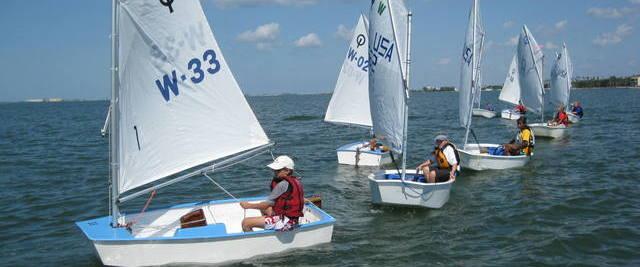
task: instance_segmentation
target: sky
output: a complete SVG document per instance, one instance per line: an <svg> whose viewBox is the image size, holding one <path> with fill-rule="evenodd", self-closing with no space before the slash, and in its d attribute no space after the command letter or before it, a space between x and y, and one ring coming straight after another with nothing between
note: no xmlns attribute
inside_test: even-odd
<svg viewBox="0 0 640 267"><path fill-rule="evenodd" d="M284 93L328 93L332 91L346 53L351 32L361 13L368 13L369 0L201 0L206 15L224 55L244 93L251 95L272 95ZM110 97L110 62L111 0L3 0L0 9L0 31L3 37L0 43L0 102L17 101L33 98L106 99ZM527 25L550 60L565 41L570 52L576 76L626 76L640 73L640 0L480 0L480 9L485 28L487 45L482 67L484 84L502 84L515 49L517 37L523 24ZM412 71L411 88L419 88L426 86L459 86L461 54L471 0L406 0L406 4L413 13ZM545 62L545 76L549 76L550 62Z"/></svg>

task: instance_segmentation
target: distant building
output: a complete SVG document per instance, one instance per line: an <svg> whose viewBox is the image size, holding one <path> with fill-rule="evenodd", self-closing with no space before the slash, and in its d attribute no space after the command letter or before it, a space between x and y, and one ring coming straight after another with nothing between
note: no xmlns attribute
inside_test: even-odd
<svg viewBox="0 0 640 267"><path fill-rule="evenodd" d="M630 78L634 81L633 85L637 87L640 87L640 75L636 75L638 76L633 76Z"/></svg>

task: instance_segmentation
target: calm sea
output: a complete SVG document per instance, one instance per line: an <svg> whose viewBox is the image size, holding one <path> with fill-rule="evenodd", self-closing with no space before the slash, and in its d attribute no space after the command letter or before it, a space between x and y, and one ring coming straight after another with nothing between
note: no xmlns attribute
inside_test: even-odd
<svg viewBox="0 0 640 267"><path fill-rule="evenodd" d="M548 265L639 266L640 262L640 108L640 89L595 89L574 91L572 98L581 100L585 109L585 119L571 128L569 137L558 140L538 140L534 158L526 168L505 171L463 172L453 187L449 202L439 210L373 206L370 202L370 193L365 176L377 169L338 166L334 149L341 145L366 138L368 131L358 128L341 127L321 122L330 95L249 97L249 101L270 138L277 143L275 154L291 154L304 175L305 192L322 195L324 208L337 219L332 243L242 262L238 266L353 266L464 265L541 266ZM108 102L0 104L0 266L99 266L100 261L73 222L107 214L108 140L99 135ZM456 143L462 142L463 130L457 126L457 93L413 93L410 103L409 138L409 165L414 168L429 152L434 134L448 133ZM267 194L271 174L264 166L270 158L266 154L232 170L213 174L230 192L243 197ZM150 208L176 203L225 198L224 194L204 178L194 178L159 191ZM474 129L481 142L507 142L516 133L515 122L495 119L474 118ZM140 210L146 197L127 204L125 210ZM497 106L497 92L486 92L482 97ZM540 116L528 118L533 122Z"/></svg>

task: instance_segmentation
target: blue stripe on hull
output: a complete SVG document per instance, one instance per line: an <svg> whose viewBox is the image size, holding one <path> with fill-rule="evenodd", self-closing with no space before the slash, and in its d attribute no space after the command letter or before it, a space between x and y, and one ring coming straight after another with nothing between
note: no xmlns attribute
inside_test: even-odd
<svg viewBox="0 0 640 267"><path fill-rule="evenodd" d="M356 152L355 146L363 144L366 142L357 142L355 143L347 144L340 147L335 150L338 152ZM360 150L360 153L362 153L380 155L388 154L390 152L382 152L382 150L378 148L372 152L369 148Z"/></svg>
<svg viewBox="0 0 640 267"><path fill-rule="evenodd" d="M138 241L165 241L178 240L182 241L198 239L221 239L238 238L277 233L275 230L267 230L243 233L236 233L228 234L223 224L215 224L187 229L179 229L173 237L163 237L135 238L127 229L122 227L116 228L111 227L111 215L84 221L80 221L75 223L90 241L107 242ZM335 223L335 219L321 209L312 204L307 203L306 206L317 213L322 217L319 221L300 225L295 231L297 231L329 225ZM256 198L247 198L235 200L230 199L206 202L202 202L182 204L170 207L169 209L179 208L194 207L213 204L221 204L242 201L253 201L266 199L263 196Z"/></svg>

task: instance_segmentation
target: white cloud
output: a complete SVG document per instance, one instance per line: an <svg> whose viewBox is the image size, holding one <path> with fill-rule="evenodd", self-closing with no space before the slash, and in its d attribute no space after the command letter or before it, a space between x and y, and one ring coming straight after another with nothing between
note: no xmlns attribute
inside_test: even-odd
<svg viewBox="0 0 640 267"><path fill-rule="evenodd" d="M214 0L214 2L217 6L221 8L234 7L246 7L265 6L269 5L292 6L297 6L312 5L317 3L317 0Z"/></svg>
<svg viewBox="0 0 640 267"><path fill-rule="evenodd" d="M615 32L609 32L600 34L597 38L593 40L593 43L600 46L604 46L613 44L617 44L623 41L624 38L630 35L633 29L632 27L626 24L622 24L617 27Z"/></svg>
<svg viewBox="0 0 640 267"><path fill-rule="evenodd" d="M563 20L558 22L554 25L554 28L558 31L564 30L565 29L568 22L567 20Z"/></svg>
<svg viewBox="0 0 640 267"><path fill-rule="evenodd" d="M245 42L258 42L271 41L275 40L280 32L280 28L278 23L269 23L257 27L255 30L248 30L238 35L237 40Z"/></svg>
<svg viewBox="0 0 640 267"><path fill-rule="evenodd" d="M640 0L629 0L630 3L635 4L640 4Z"/></svg>
<svg viewBox="0 0 640 267"><path fill-rule="evenodd" d="M323 45L319 37L316 33L310 33L306 35L301 37L293 43L297 47L315 47Z"/></svg>
<svg viewBox="0 0 640 267"><path fill-rule="evenodd" d="M587 14L598 18L615 19L620 18L628 14L633 12L632 8L625 7L621 8L598 8L594 7L587 10ZM640 1L640 0L636 0L636 1Z"/></svg>
<svg viewBox="0 0 640 267"><path fill-rule="evenodd" d="M448 65L451 61L451 59L449 58L442 58L438 60L437 64L440 65Z"/></svg>
<svg viewBox="0 0 640 267"><path fill-rule="evenodd" d="M503 23L503 28L510 28L515 25L515 22L511 21L507 21Z"/></svg>
<svg viewBox="0 0 640 267"><path fill-rule="evenodd" d="M351 40L351 39L353 35L354 29L349 28L342 24L341 23L338 27L336 32L335 35L337 37L348 41Z"/></svg>

